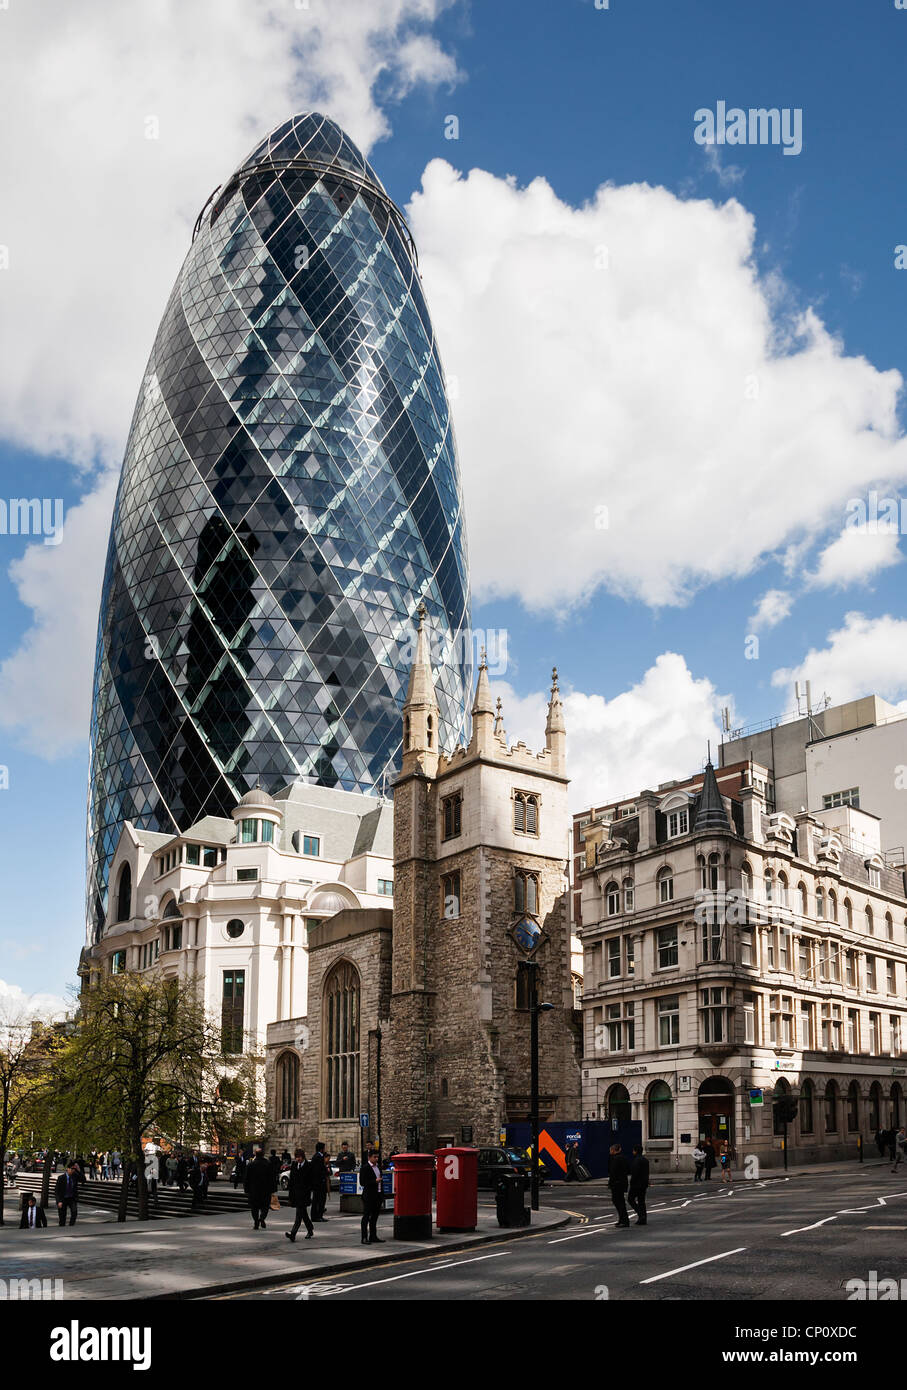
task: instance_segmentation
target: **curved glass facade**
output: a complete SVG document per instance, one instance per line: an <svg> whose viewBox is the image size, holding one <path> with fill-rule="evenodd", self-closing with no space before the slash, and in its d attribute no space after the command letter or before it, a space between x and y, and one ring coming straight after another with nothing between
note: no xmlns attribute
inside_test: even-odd
<svg viewBox="0 0 907 1390"><path fill-rule="evenodd" d="M441 366L408 229L368 163L336 124L315 113L290 119L261 142L205 208L160 325L132 422L113 519L101 602L92 711L88 843L88 934L95 935L104 917L109 864L123 823L176 834L206 814L227 815L242 793L258 784L272 792L299 778L350 790L373 791L394 773L400 754L400 709L407 685L412 617L423 599L438 638L453 652L437 675L442 741L452 745L464 734L472 671L468 575L458 463Z"/></svg>

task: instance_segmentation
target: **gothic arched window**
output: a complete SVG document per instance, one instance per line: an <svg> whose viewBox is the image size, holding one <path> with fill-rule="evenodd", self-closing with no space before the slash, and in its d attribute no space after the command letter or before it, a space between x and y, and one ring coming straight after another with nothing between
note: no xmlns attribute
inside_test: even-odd
<svg viewBox="0 0 907 1390"><path fill-rule="evenodd" d="M297 1053L287 1052L280 1057L277 1066L277 1083L278 1115L281 1120L296 1120L299 1115L299 1059Z"/></svg>
<svg viewBox="0 0 907 1390"><path fill-rule="evenodd" d="M322 1013L324 1045L324 1114L326 1119L346 1119L359 1114L359 1038L360 978L358 972L350 962L342 960L333 967L325 982Z"/></svg>
<svg viewBox="0 0 907 1390"><path fill-rule="evenodd" d="M116 922L121 922L131 918L132 881L131 868L128 862L123 864L120 872L118 885Z"/></svg>

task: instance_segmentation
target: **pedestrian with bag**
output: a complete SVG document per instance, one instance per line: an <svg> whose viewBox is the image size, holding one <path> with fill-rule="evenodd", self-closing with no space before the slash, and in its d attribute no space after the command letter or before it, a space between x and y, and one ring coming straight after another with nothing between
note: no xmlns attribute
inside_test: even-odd
<svg viewBox="0 0 907 1390"><path fill-rule="evenodd" d="M611 1193L612 1202L617 1212L618 1217L617 1226L621 1228L629 1228L629 1220L625 1197L628 1189L629 1167L626 1159L623 1155L620 1144L611 1145L608 1175L608 1183Z"/></svg>
<svg viewBox="0 0 907 1390"><path fill-rule="evenodd" d="M291 1206L295 1207L296 1217L291 1231L284 1233L291 1242L295 1242L300 1223L306 1226L306 1239L312 1238L314 1232L312 1223L307 1209L312 1200L312 1192L310 1166L303 1148L298 1147L289 1169L288 1188L288 1199Z"/></svg>
<svg viewBox="0 0 907 1390"><path fill-rule="evenodd" d="M891 1171L896 1172L900 1164L907 1156L907 1129L902 1125L896 1133L894 1149L895 1154L894 1163Z"/></svg>
<svg viewBox="0 0 907 1390"><path fill-rule="evenodd" d="M646 1194L649 1183L650 1166L642 1146L634 1146L632 1159L629 1170L629 1188L627 1202L637 1215L637 1225L647 1225Z"/></svg>
<svg viewBox="0 0 907 1390"><path fill-rule="evenodd" d="M706 1159L706 1152L698 1143L692 1154L695 1169L694 1182L701 1182Z"/></svg>
<svg viewBox="0 0 907 1390"><path fill-rule="evenodd" d="M732 1184L733 1181L731 1167L731 1154L728 1142L724 1141L721 1146L719 1160L721 1171L721 1181L723 1185Z"/></svg>

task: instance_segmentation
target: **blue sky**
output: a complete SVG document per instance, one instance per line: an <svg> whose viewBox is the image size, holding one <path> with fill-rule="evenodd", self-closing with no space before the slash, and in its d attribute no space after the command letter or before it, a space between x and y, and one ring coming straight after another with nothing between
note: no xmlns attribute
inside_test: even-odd
<svg viewBox="0 0 907 1390"><path fill-rule="evenodd" d="M7 892L0 927L0 979L29 993L65 994L82 944L87 690L111 485L154 332L198 207L258 137L294 108L325 108L365 146L393 198L410 211L445 364L463 393L454 403L475 567L474 626L506 628L511 661L502 685L509 733L538 742L541 699L554 661L573 700L574 755L584 772L576 796L604 800L697 768L725 701L741 724L791 709L794 672L837 701L874 688L896 702L907 698L903 582L896 537L865 538L865 547L823 555L843 531L846 499L904 490L903 394L889 373L906 374L905 272L894 269L895 246L907 242L903 93L907 14L882 1L742 5L661 0L451 3L392 0L382 21L364 4L313 3L309 15L253 0L222 28L217 61L201 62L216 6L200 1L106 22L104 5L87 3L78 30L4 13L9 107L32 136L32 162L24 160L9 120L0 136L0 175L9 215L10 270L0 272L0 326L11 379L0 390L0 497L57 496L80 517L58 548L0 535L0 761L10 769L0 800ZM749 145L704 151L693 139L695 110L727 106L801 109L803 152ZM751 417L729 396L722 365L746 360L766 315L773 335ZM576 243L614 239L600 313L570 281ZM510 375L484 358L489 315L527 345L525 363ZM162 142L123 143L116 127L160 109ZM528 185L545 179L537 228L520 236ZM303 26L294 42L271 48L274 16ZM613 518L596 559L593 510L604 502ZM750 622L763 596L776 590L775 621ZM813 336L786 337L809 311ZM41 265L31 249L38 234L49 237ZM444 139L447 116L458 118L459 139ZM759 659L746 658L749 635L759 636ZM466 284L487 252L482 284ZM707 483L690 479L704 457ZM88 98L74 67L92 77Z"/></svg>

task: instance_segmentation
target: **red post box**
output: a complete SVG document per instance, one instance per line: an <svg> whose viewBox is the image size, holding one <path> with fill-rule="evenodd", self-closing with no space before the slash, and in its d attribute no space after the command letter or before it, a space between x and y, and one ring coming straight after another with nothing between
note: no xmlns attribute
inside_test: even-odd
<svg viewBox="0 0 907 1390"><path fill-rule="evenodd" d="M434 1151L437 1162L437 1208L436 1223L440 1231L471 1231L477 1228L477 1180L478 1152L477 1148L448 1146Z"/></svg>
<svg viewBox="0 0 907 1390"><path fill-rule="evenodd" d="M430 1154L395 1154L394 1159L394 1238L404 1240L431 1238L433 1234L432 1225L432 1177L434 1169L434 1157Z"/></svg>

